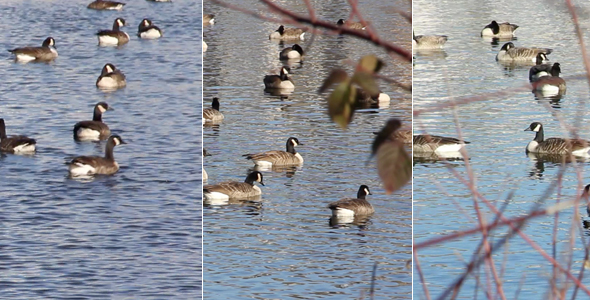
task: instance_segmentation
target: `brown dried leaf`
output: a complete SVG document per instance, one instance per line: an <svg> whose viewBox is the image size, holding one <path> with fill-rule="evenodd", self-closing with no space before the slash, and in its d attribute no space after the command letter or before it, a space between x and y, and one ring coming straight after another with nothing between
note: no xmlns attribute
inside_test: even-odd
<svg viewBox="0 0 590 300"><path fill-rule="evenodd" d="M377 150L377 167L379 175L382 181L387 194L390 194L408 183L412 177L412 162L404 147L403 143L395 140L386 140Z"/></svg>
<svg viewBox="0 0 590 300"><path fill-rule="evenodd" d="M346 129L348 124L351 122L353 116L354 110L354 106L356 99L356 88L352 87L349 81L347 81L340 83L328 98L328 113L332 120L339 125L344 129Z"/></svg>

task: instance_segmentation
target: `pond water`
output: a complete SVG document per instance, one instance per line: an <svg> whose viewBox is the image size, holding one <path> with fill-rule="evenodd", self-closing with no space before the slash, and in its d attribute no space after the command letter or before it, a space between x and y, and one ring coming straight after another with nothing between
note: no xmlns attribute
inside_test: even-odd
<svg viewBox="0 0 590 300"><path fill-rule="evenodd" d="M373 134L391 117L401 118L408 126L411 119L411 95L392 84L380 82L381 89L391 97L390 106L359 111L346 132L331 123L326 113L326 95L316 93L325 78L333 68L351 69L349 62L355 62L364 55L377 53L387 64L381 73L407 84L411 84L411 65L399 59L393 59L381 50L365 42L348 36L326 35L317 36L311 44L310 34L300 44L308 50L303 64L291 65L295 91L286 97L274 96L264 92L263 76L277 72L281 64L278 58L279 51L292 43L281 45L268 39L268 35L277 29L279 24L261 20L230 9L205 4L204 12L215 14L215 24L203 29L208 48L204 56L204 107L209 107L213 97L219 97L225 119L220 125L204 127L204 146L211 155L203 161L211 184L228 180L243 181L254 165L240 155L268 150L284 150L288 137L297 137L303 145L297 147L305 161L300 168L288 170L263 171L264 183L261 199L220 204L204 202L204 298L229 299L247 298L260 299L349 299L367 295L374 262L378 263L375 284L377 298L411 299L411 270L405 265L411 257L411 184L389 196L385 194L377 174L374 161L367 165ZM382 37L410 49L410 25L396 13L396 9L409 12L410 8L407 1L360 1L360 9ZM366 225L329 226L330 212L326 204L345 197L355 197L361 184L367 184L373 193L368 198L377 211ZM335 22L348 16L349 8L345 2L312 1L319 17ZM266 8L254 0L239 4L262 13ZM289 7L299 13L306 12L303 2Z"/></svg>
<svg viewBox="0 0 590 300"><path fill-rule="evenodd" d="M87 10L88 1L1 1L0 20L4 27L0 35L0 69L0 116L6 120L8 134L25 134L37 140L37 154L30 156L0 155L0 217L1 251L0 293L4 299L93 299L106 298L129 299L201 299L201 254L200 149L201 75L199 37L201 5L197 1L179 0L172 3L153 3L145 1L132 1L120 12ZM75 142L71 136L75 122L91 119L94 105L101 101L106 102L115 109L104 114L103 121L128 144L115 147L115 157L121 168L114 176L98 176L89 180L69 179L66 162L79 155L104 155L105 142ZM29 45L39 46L48 35L55 38L59 57L52 63L16 63L6 50ZM128 23L129 43L119 48L97 46L96 31L111 27L115 17L123 17ZM111 62L127 76L127 87L113 92L103 92L94 86L103 64ZM136 37L137 26L146 16L164 31L164 38L147 42Z"/></svg>
<svg viewBox="0 0 590 300"><path fill-rule="evenodd" d="M545 201L540 198L556 180L560 164L525 155L525 146L534 138L534 133L522 131L535 121L545 124L545 137L567 137L558 120L562 118L568 125L577 125L582 138L589 140L587 118L582 112L588 108L588 81L571 78L584 72L580 49L570 14L563 3L556 2L500 1L479 3L468 1L445 2L425 0L415 0L413 4L414 29L417 34L443 34L449 37L443 51L416 53L413 77L414 109L418 111L446 104L453 99L483 94L480 100L459 107L457 114L463 138L471 143L467 147L478 191L498 207L502 206L509 193L514 193L504 212L508 218L525 214L536 206L547 207L561 201L569 200L579 193L579 186L587 184L585 175L580 183L575 171L571 166L566 170L558 193L554 190ZM414 238L417 243L476 226L477 221L471 192L449 170L444 162L414 162ZM505 41L495 43L480 37L480 30L493 20L515 23L520 26L516 32L515 46L553 48L553 53L549 55L550 62L561 62L562 76L567 80L567 93L560 100L539 99L527 88L529 67L507 68L494 61L496 54ZM495 264L501 275L506 296L524 299L538 299L550 294L550 282L553 270L551 264L520 237L516 236L494 255ZM480 233L419 250L419 258L431 296L436 297L463 273L481 239ZM574 237L572 272L576 277L583 263L584 253L580 239L579 222L573 219L573 209L569 208L559 215L557 233L556 258L559 263L566 266L569 259L569 238ZM419 115L414 121L414 132L426 131L432 134L458 137L452 109L444 108ZM523 228L523 232L552 256L553 225L556 219L552 216L533 219ZM482 268L479 272L481 285L475 292L476 279L472 276L466 281L459 295L460 299L473 299L476 295L483 298L488 277ZM579 4L581 26L588 40L586 29L590 23L587 4ZM467 177L464 161L451 161L450 165L463 177ZM418 276L414 276L414 290L416 297L425 297ZM480 206L488 223L496 216L480 201ZM504 227L492 233L496 242L507 233ZM558 275L558 284L565 284L562 277ZM588 162L581 162L577 165L583 169ZM567 290L571 298L573 287Z"/></svg>

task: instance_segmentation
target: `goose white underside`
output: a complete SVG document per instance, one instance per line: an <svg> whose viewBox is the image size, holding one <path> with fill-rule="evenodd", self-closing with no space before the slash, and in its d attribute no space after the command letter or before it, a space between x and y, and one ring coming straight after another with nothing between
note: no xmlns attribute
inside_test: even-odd
<svg viewBox="0 0 590 300"><path fill-rule="evenodd" d="M435 153L439 155L443 155L448 152L459 152L459 150L465 145L463 144L451 144L449 145L443 145L436 148Z"/></svg>
<svg viewBox="0 0 590 300"><path fill-rule="evenodd" d="M96 173L96 169L92 166L84 164L79 163L75 163L71 165L69 171L72 176L86 176L91 175Z"/></svg>
<svg viewBox="0 0 590 300"><path fill-rule="evenodd" d="M272 168L273 164L272 162L260 160L256 160L255 162L254 160L254 164L259 167L268 169Z"/></svg>
<svg viewBox="0 0 590 300"><path fill-rule="evenodd" d="M102 77L100 81L98 81L97 85L98 87L109 88L115 88L119 87L119 81L107 76L103 77Z"/></svg>
<svg viewBox="0 0 590 300"><path fill-rule="evenodd" d="M576 156L590 157L590 147L586 147L588 148L584 148L576 151L574 151L571 153Z"/></svg>
<svg viewBox="0 0 590 300"><path fill-rule="evenodd" d="M77 132L76 131L76 135L79 139L92 140L99 140L100 132L98 131L87 128L79 128Z"/></svg>
<svg viewBox="0 0 590 300"><path fill-rule="evenodd" d="M202 51L205 52L207 51L208 46L205 41L202 41Z"/></svg>
<svg viewBox="0 0 590 300"><path fill-rule="evenodd" d="M546 98L548 96L553 96L558 95L560 90L558 86L551 85L545 84L546 85L542 85L540 90Z"/></svg>
<svg viewBox="0 0 590 300"><path fill-rule="evenodd" d="M278 88L283 89L294 89L294 84L289 80L285 80L287 81L282 81L278 87Z"/></svg>
<svg viewBox="0 0 590 300"><path fill-rule="evenodd" d="M105 10L122 10L124 5L118 4L118 5L110 7L105 8Z"/></svg>
<svg viewBox="0 0 590 300"><path fill-rule="evenodd" d="M161 32L155 29L150 29L150 30L143 32L140 33L140 37L143 39L156 39L161 37L162 36Z"/></svg>
<svg viewBox="0 0 590 300"><path fill-rule="evenodd" d="M300 53L294 50L290 51L287 54L288 59L300 59L301 57Z"/></svg>
<svg viewBox="0 0 590 300"><path fill-rule="evenodd" d="M35 60L36 58L35 56L31 56L26 54L16 54L16 60L22 62L27 62Z"/></svg>
<svg viewBox="0 0 590 300"><path fill-rule="evenodd" d="M215 201L224 200L229 201L229 196L226 194L218 192L204 192L204 198L207 200L217 200Z"/></svg>
<svg viewBox="0 0 590 300"><path fill-rule="evenodd" d="M498 34L494 34L492 29L490 28L484 28L481 33L482 37L486 37L505 38L509 38L514 37L514 33L506 32L499 32Z"/></svg>
<svg viewBox="0 0 590 300"><path fill-rule="evenodd" d="M342 208L339 207L333 210L333 215L339 217L339 218L344 217L354 217L355 213L353 210Z"/></svg>
<svg viewBox="0 0 590 300"><path fill-rule="evenodd" d="M14 153L30 153L35 152L36 148L36 145L34 144L22 144L24 145L20 145L13 148Z"/></svg>
<svg viewBox="0 0 590 300"><path fill-rule="evenodd" d="M117 37L114 37L106 35L99 35L98 37L99 43L100 45L107 46L117 46L119 43L119 41Z"/></svg>

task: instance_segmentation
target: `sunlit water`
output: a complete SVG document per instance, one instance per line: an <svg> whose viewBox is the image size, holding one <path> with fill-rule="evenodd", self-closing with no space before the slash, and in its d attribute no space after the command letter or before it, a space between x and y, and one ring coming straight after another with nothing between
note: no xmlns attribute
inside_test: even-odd
<svg viewBox="0 0 590 300"><path fill-rule="evenodd" d="M301 44L309 52L303 64L293 66L292 77L296 85L294 93L284 99L264 93L263 76L277 71L281 64L277 55L284 46L268 40L268 35L278 28L279 24L259 20L225 8L205 5L205 13L215 13L216 24L204 29L208 49L204 56L204 107L210 106L211 97L219 96L225 119L218 127L204 127L204 146L212 155L205 158L204 163L211 184L228 180L243 181L253 164L240 155L268 150L284 150L287 138L294 135L303 144L297 148L305 160L304 165L295 171L263 172L265 185L260 200L222 205L204 205L204 296L225 299L251 298L258 299L353 299L369 292L373 263L378 263L375 285L377 298L411 299L411 270L405 266L411 255L411 189L410 185L391 195L385 195L373 162L366 166L373 135L390 117L401 117L409 126L411 106L411 95L394 86L381 81L380 86L392 98L389 107L358 112L348 130L343 131L330 121L326 113L326 95L317 95L321 82L333 68L347 66L365 54L376 53L388 63L383 73L409 85L411 73L410 63L390 59L382 50L350 37L330 35L317 37L309 50L310 36ZM394 8L410 11L406 1L361 2L361 9L383 38L401 43L402 47L410 48L410 25L396 14ZM377 212L365 226L346 225L336 228L329 226L330 211L326 204L344 197L355 197L360 184L367 184L374 195L367 196ZM319 1L312 1L319 17L334 21L348 16L349 10L344 2L329 4ZM251 0L245 7L263 12L265 7ZM307 10L300 1L292 7L301 14Z"/></svg>
<svg viewBox="0 0 590 300"><path fill-rule="evenodd" d="M24 134L37 139L38 152L33 156L1 155L0 160L0 214L1 251L0 293L4 299L97 299L102 298L135 299L198 299L201 294L200 127L200 51L198 34L201 6L195 1L178 1L160 4L143 1L132 1L120 12L103 12L86 9L87 1L3 1L0 5L0 20L3 25L0 35L0 96L0 116L6 120L8 134ZM77 155L104 155L104 143L76 143L72 138L72 128L76 122L91 119L94 105L103 100L115 109L104 114L104 121L129 144L115 147L115 157L121 167L118 174L81 181L68 178L66 161ZM28 45L39 46L48 35L55 38L60 57L50 64L39 63L17 64L6 50ZM118 49L97 47L97 30L110 28L116 16L125 18L129 25L123 28L131 37L130 43ZM111 94L96 89L95 82L102 67L107 62L114 63L127 77L127 87ZM164 31L164 38L152 41L139 40L136 36L138 23L147 16Z"/></svg>
<svg viewBox="0 0 590 300"><path fill-rule="evenodd" d="M568 169L563 179L561 198L554 191L545 202L538 201L555 179L559 170L559 164L531 159L525 155L525 147L534 137L534 133L522 131L535 121L543 122L545 129L545 137L566 137L559 123L543 105L552 106L558 115L573 126L577 114L588 107L588 82L566 78L581 74L584 69L570 14L563 4L556 2L505 1L480 3L468 1L446 2L414 0L414 28L417 34L446 34L450 37L442 52L416 54L414 73L414 109L425 109L453 98L488 93L487 100L461 106L457 112L463 137L471 143L467 148L480 193L500 208L510 192L515 192L504 213L509 217L525 214L537 204L545 208L559 200L568 200L577 194L578 179L572 168ZM460 230L466 230L477 225L471 192L441 163L416 163L414 170L414 236L416 242L421 242ZM530 90L518 90L497 97L492 94L521 87L528 83L528 67L506 70L494 60L504 42L494 45L479 36L482 28L494 19L518 24L516 46L532 46L553 48L554 52L549 56L550 62L561 62L562 74L567 80L567 93L560 101L536 100ZM502 277L506 296L510 298L520 289L519 299L538 299L549 293L552 268L549 262L520 237L516 236L494 256L496 266ZM465 271L465 261L469 261L482 238L479 234L424 249L419 252L422 268L432 296L438 295ZM577 230L571 231L573 209L568 209L559 216L557 261L567 266L567 242L573 233L576 243L574 250L572 271L577 277L584 255ZM424 129L430 133L448 136L457 136L451 110L446 110L425 114L414 120L414 130ZM554 217L540 217L529 222L523 231L551 256ZM475 278L471 277L466 281L459 297L463 299L474 299ZM579 9L582 27L586 28L590 21L587 12L589 7L583 4ZM589 139L587 117L582 117L579 129L582 138ZM418 297L424 297L418 276L414 276L414 291ZM467 177L463 163L455 161L451 163L462 176ZM487 208L482 208L487 221L491 222L494 217ZM495 232L496 241L508 231L504 228ZM488 286L481 268L480 274L482 287ZM480 287L478 297L485 297Z"/></svg>

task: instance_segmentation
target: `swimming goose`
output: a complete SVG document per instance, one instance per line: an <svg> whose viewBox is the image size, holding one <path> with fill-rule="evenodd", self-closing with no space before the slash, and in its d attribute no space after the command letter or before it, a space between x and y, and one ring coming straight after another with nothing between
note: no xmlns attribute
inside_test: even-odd
<svg viewBox="0 0 590 300"><path fill-rule="evenodd" d="M304 40L304 36L305 32L303 29L295 28L286 28L282 25L280 25L280 27L274 32L269 35L269 39L288 40L292 40L297 39Z"/></svg>
<svg viewBox="0 0 590 300"><path fill-rule="evenodd" d="M203 20L203 25L213 25L214 23L214 17L216 17L212 14L204 14L203 17L202 22Z"/></svg>
<svg viewBox="0 0 590 300"><path fill-rule="evenodd" d="M501 23L497 23L494 19L490 24L486 25L481 32L481 36L484 37L506 38L510 38L514 36L514 32L519 26L515 24L511 24L507 22Z"/></svg>
<svg viewBox="0 0 590 300"><path fill-rule="evenodd" d="M91 9L100 10L122 10L125 3L117 2L115 1L97 0L88 5L87 8Z"/></svg>
<svg viewBox="0 0 590 300"><path fill-rule="evenodd" d="M36 148L36 140L22 135L8 137L6 134L5 124L4 119L0 118L0 152L17 153L28 153L35 152Z"/></svg>
<svg viewBox="0 0 590 300"><path fill-rule="evenodd" d="M286 151L274 150L259 153L242 155L247 159L251 159L255 165L263 167L281 166L288 165L295 165L303 163L303 159L301 155L295 151L295 146L301 145L297 138L291 136L286 143Z"/></svg>
<svg viewBox="0 0 590 300"><path fill-rule="evenodd" d="M98 38L99 42L99 45L108 46L112 46L123 45L129 41L129 35L119 29L127 24L123 18L116 18L113 24L112 30L102 30L97 33Z"/></svg>
<svg viewBox="0 0 590 300"><path fill-rule="evenodd" d="M96 82L96 86L100 88L120 88L126 86L126 78L124 74L112 64L108 63L103 66L101 73Z"/></svg>
<svg viewBox="0 0 590 300"><path fill-rule="evenodd" d="M551 68L550 75L542 76L538 78L532 82L533 90L543 92L544 96L548 96L560 94L564 94L566 90L566 83L564 79L559 76L561 71L559 63L554 63Z"/></svg>
<svg viewBox="0 0 590 300"><path fill-rule="evenodd" d="M362 89L358 88L357 90L357 94L356 98L358 103L363 104L367 103L374 104L384 104L384 102L390 103L388 102L392 99L390 99L389 95L386 94L380 91L379 92L376 96L372 96Z"/></svg>
<svg viewBox="0 0 590 300"><path fill-rule="evenodd" d="M590 196L590 184L589 184L585 186L583 192L581 196L587 203L588 201L588 197ZM588 215L590 218L590 202L589 202L586 209Z"/></svg>
<svg viewBox="0 0 590 300"><path fill-rule="evenodd" d="M81 176L86 176L98 174L109 175L116 173L119 169L119 164L114 160L113 150L115 146L122 144L127 144L117 135L111 135L108 139L105 150L105 157L97 156L83 156L75 157L69 164L69 172L72 177Z"/></svg>
<svg viewBox="0 0 590 300"><path fill-rule="evenodd" d="M282 67L279 75L265 75L264 80L265 88L270 89L294 89L294 85L292 80L288 76L290 68L286 67Z"/></svg>
<svg viewBox="0 0 590 300"><path fill-rule="evenodd" d="M108 106L108 104L104 102L98 102L94 108L93 119L88 121L81 121L75 124L73 131L73 135L75 140L82 141L95 141L107 139L110 135L110 129L106 124L102 122L102 114L108 110L112 110L112 108Z"/></svg>
<svg viewBox="0 0 590 300"><path fill-rule="evenodd" d="M139 25L138 28L138 37L142 38L143 39L156 39L161 37L162 35L162 31L157 26L153 25L152 21L148 19L143 19Z"/></svg>
<svg viewBox="0 0 590 300"><path fill-rule="evenodd" d="M294 44L293 46L285 48L280 52L279 57L282 60L297 59L301 59L304 53L302 47L297 44Z"/></svg>
<svg viewBox="0 0 590 300"><path fill-rule="evenodd" d="M432 152L440 154L447 152L457 152L467 144L471 143L454 138L432 135L414 135L413 138L413 152Z"/></svg>
<svg viewBox="0 0 590 300"><path fill-rule="evenodd" d="M359 22L350 22L346 23L344 19L340 19L337 21L337 25L341 26L344 25L349 28L352 29L356 29L365 30L365 26L361 25L363 24Z"/></svg>
<svg viewBox="0 0 590 300"><path fill-rule="evenodd" d="M49 61L55 59L58 55L55 45L55 40L51 37L47 37L43 42L41 47L28 47L16 48L12 50L7 50L15 55L15 60L22 62L35 61Z"/></svg>
<svg viewBox="0 0 590 300"><path fill-rule="evenodd" d="M531 82L543 76L551 75L552 64L544 64L543 62L548 60L545 53L538 53L536 59L536 65L531 67L529 71L529 81Z"/></svg>
<svg viewBox="0 0 590 300"><path fill-rule="evenodd" d="M447 41L448 37L444 35L420 35L416 36L413 31L413 36L412 45L414 49L437 49L442 48Z"/></svg>
<svg viewBox="0 0 590 300"><path fill-rule="evenodd" d="M536 132L535 138L527 144L526 151L527 152L546 154L560 154L562 155L571 153L577 156L588 156L590 149L590 142L582 139L574 139L552 138L544 139L543 125L538 122L534 122L523 131L531 131Z"/></svg>
<svg viewBox="0 0 590 300"><path fill-rule="evenodd" d="M205 200L224 200L232 198L236 198L240 199L258 196L261 195L261 189L253 183L258 182L264 186L263 180L263 176L259 171L254 171L247 176L244 182L229 181L216 184L203 186L203 193Z"/></svg>
<svg viewBox="0 0 590 300"><path fill-rule="evenodd" d="M362 215L370 215L374 213L374 209L370 203L365 199L367 195L372 195L367 185L361 185L357 193L357 198L346 198L330 203L328 206L332 211L333 216L344 217L348 217Z"/></svg>
<svg viewBox="0 0 590 300"><path fill-rule="evenodd" d="M499 52L496 57L496 61L509 62L531 62L536 63L537 55L540 53L544 53L548 55L552 53L552 49L544 48L535 48L515 47L512 42L507 42L509 43L504 44Z"/></svg>
<svg viewBox="0 0 590 300"><path fill-rule="evenodd" d="M219 111L220 107L220 105L219 98L215 97L212 100L212 107L203 109L203 118L206 123L210 122L211 123L216 123L221 122L224 118L224 114Z"/></svg>

